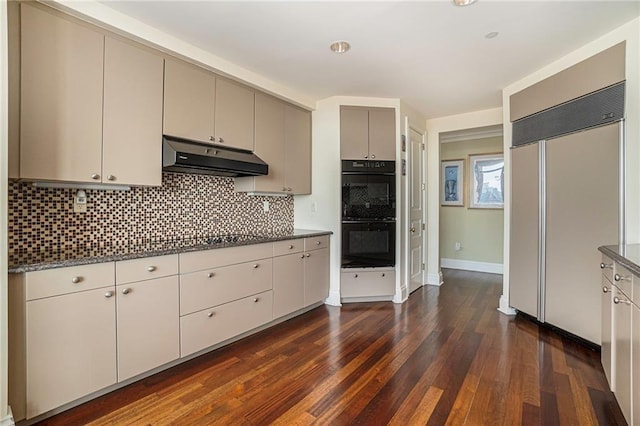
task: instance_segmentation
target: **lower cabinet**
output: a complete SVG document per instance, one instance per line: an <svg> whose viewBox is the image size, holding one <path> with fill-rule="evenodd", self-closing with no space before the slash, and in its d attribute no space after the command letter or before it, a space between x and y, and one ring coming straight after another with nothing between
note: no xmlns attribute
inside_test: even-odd
<svg viewBox="0 0 640 426"><path fill-rule="evenodd" d="M329 248L312 250L305 253L304 278L304 305L307 306L324 300L328 297L329 289Z"/></svg>
<svg viewBox="0 0 640 426"><path fill-rule="evenodd" d="M116 383L116 328L114 287L103 288L30 301L26 302L26 417L31 418L91 393Z"/></svg>
<svg viewBox="0 0 640 426"><path fill-rule="evenodd" d="M375 271L355 269L347 271L343 270L341 274L341 298L369 297L374 297L393 296L395 292L395 270L377 270Z"/></svg>
<svg viewBox="0 0 640 426"><path fill-rule="evenodd" d="M637 423L640 419L640 307L634 304L632 307L632 353L633 357L632 362L632 392L633 398L632 402L633 410L633 418ZM638 301L638 295L634 300Z"/></svg>
<svg viewBox="0 0 640 426"><path fill-rule="evenodd" d="M273 306L273 314L274 318L279 318L303 308L305 304L305 254L301 252L277 257L273 258L273 293L274 297Z"/></svg>
<svg viewBox="0 0 640 426"><path fill-rule="evenodd" d="M632 397L631 329L631 325L632 308L631 303L625 294L614 285L613 288L613 311L614 337L613 335L615 350L614 354L615 358L614 364L615 366L615 387L614 392L615 396L628 424L633 424L631 419L632 411L632 407L631 403Z"/></svg>
<svg viewBox="0 0 640 426"><path fill-rule="evenodd" d="M179 300L178 278L176 275L117 286L117 341L118 381L122 381L179 358L180 353L179 342Z"/></svg>
<svg viewBox="0 0 640 426"><path fill-rule="evenodd" d="M613 286L606 277L602 274L601 312L601 361L605 374L607 380L612 391L615 391L615 378L613 361L615 356L613 352L612 337L612 329L613 325L612 316L612 306L613 302L612 298L613 290Z"/></svg>
<svg viewBox="0 0 640 426"><path fill-rule="evenodd" d="M181 332L181 355L184 357L221 342L267 323L272 320L272 314L273 294L271 290L265 292L184 316L180 318Z"/></svg>

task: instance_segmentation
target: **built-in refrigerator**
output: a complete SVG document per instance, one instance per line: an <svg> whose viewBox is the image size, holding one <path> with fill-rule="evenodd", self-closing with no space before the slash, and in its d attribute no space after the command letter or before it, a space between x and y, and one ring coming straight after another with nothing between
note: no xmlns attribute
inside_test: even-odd
<svg viewBox="0 0 640 426"><path fill-rule="evenodd" d="M511 223L509 269L510 305L520 311L596 344L600 344L600 318L601 302L598 246L624 242L624 82L615 85L513 123L513 146L511 150Z"/></svg>

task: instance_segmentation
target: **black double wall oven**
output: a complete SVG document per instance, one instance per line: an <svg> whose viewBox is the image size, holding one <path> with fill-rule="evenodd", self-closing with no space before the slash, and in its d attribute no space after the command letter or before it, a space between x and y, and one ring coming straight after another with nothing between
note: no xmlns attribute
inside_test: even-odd
<svg viewBox="0 0 640 426"><path fill-rule="evenodd" d="M395 266L396 196L395 167L395 161L376 161L342 160L342 251L341 268L386 267Z"/></svg>

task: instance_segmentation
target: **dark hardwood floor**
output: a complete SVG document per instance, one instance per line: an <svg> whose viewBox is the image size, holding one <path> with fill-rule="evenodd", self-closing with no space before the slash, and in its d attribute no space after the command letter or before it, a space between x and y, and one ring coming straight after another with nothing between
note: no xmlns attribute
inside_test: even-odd
<svg viewBox="0 0 640 426"><path fill-rule="evenodd" d="M599 353L523 318L502 315L496 309L502 286L502 276L447 270L443 287L425 287L416 291L405 304L379 303L347 304L340 308L324 306L253 336L128 386L42 422L49 425L96 424L171 424L186 425L235 424L240 425L291 424L442 425L610 425L625 424L619 408L607 386L601 365Z"/></svg>

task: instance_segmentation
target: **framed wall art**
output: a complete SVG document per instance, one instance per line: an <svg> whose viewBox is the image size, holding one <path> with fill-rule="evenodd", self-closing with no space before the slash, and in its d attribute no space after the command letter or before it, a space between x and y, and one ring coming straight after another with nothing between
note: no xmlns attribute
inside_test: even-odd
<svg viewBox="0 0 640 426"><path fill-rule="evenodd" d="M464 160L445 160L441 162L441 206L464 206Z"/></svg>
<svg viewBox="0 0 640 426"><path fill-rule="evenodd" d="M469 193L470 197L469 208L478 208L501 209L504 207L504 158L502 153L497 154L469 155Z"/></svg>

